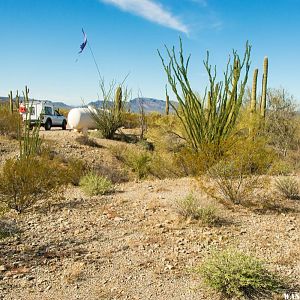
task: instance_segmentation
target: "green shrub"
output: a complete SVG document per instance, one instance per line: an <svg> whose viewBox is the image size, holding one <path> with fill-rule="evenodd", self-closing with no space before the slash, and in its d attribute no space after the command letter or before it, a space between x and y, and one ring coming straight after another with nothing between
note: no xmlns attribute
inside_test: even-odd
<svg viewBox="0 0 300 300"><path fill-rule="evenodd" d="M142 150L138 148L133 149L132 147L116 146L118 147L112 147L111 149L113 153L113 154L117 159L121 161L137 175L138 179L142 179L147 177L150 173L151 168L152 154L146 150Z"/></svg>
<svg viewBox="0 0 300 300"><path fill-rule="evenodd" d="M10 159L6 161L0 174L0 195L2 200L9 208L14 209L19 212L22 212L31 206L40 199L47 197L54 189L63 184L67 183L67 179L65 175L65 168L61 163L55 160L50 160L44 157L30 157L26 158Z"/></svg>
<svg viewBox="0 0 300 300"><path fill-rule="evenodd" d="M278 179L276 180L275 185L276 188L279 193L286 198L289 199L295 200L300 199L300 191L298 182L293 178L291 177L284 177L280 179Z"/></svg>
<svg viewBox="0 0 300 300"><path fill-rule="evenodd" d="M210 205L211 206L202 206L200 202L193 194L189 194L189 195L185 197L182 199L177 200L176 205L177 203L177 209L179 214L181 215L185 218L190 218L194 219L199 220L204 224L207 225L211 225L216 222L217 218L216 213L216 208Z"/></svg>
<svg viewBox="0 0 300 300"><path fill-rule="evenodd" d="M112 192L113 188L113 185L111 181L104 177L100 176L93 172L91 172L81 178L79 184L84 192L89 196L102 195Z"/></svg>
<svg viewBox="0 0 300 300"><path fill-rule="evenodd" d="M269 171L269 174L272 175L277 175L286 176L292 173L293 169L293 166L288 162L287 161L278 159L274 161Z"/></svg>
<svg viewBox="0 0 300 300"><path fill-rule="evenodd" d="M21 120L20 115L16 112L10 113L9 105L5 103L4 104L0 104L0 134L14 138L18 137L19 128L21 125Z"/></svg>
<svg viewBox="0 0 300 300"><path fill-rule="evenodd" d="M214 254L202 264L202 265L197 271L202 276L205 284L231 299L236 296L239 299L252 299L256 297L260 299L264 296L269 296L274 292L280 291L283 287L283 285L278 278L266 270L262 262L253 257L235 251L225 250Z"/></svg>

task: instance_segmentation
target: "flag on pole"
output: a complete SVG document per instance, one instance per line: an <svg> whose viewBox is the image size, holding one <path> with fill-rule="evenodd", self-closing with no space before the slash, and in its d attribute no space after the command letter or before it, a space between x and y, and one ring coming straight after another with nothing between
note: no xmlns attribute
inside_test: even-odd
<svg viewBox="0 0 300 300"><path fill-rule="evenodd" d="M81 54L86 46L87 42L87 37L82 27L82 31L84 38L84 40L82 44L81 43L80 48L81 50L77 53L80 54Z"/></svg>

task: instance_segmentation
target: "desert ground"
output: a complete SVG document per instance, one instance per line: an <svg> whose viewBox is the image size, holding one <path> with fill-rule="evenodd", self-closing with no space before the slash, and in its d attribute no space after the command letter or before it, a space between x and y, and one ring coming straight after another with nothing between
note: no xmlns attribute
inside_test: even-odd
<svg viewBox="0 0 300 300"><path fill-rule="evenodd" d="M55 130L47 131L41 130L40 134L49 143L56 153L62 153L68 157L75 157L95 166L110 176L115 183L115 192L109 195L88 197L81 191L80 187L69 186L54 193L50 199L42 199L28 212L20 214L9 211L1 221L1 226L12 234L8 237L0 239L0 300L33 299L51 300L70 299L86 299L90 300L107 299L188 299L219 299L218 295L204 287L199 276L195 271L204 259L214 250L228 248L238 249L264 260L269 270L292 279L295 284L300 283L300 265L299 254L300 244L299 219L300 201L282 200L282 208L276 211L262 212L240 207L230 209L210 198L201 191L197 178L186 178L159 180L133 180L128 169L128 175L123 174L124 166L110 153L109 146L124 143L95 138L101 147L97 148L78 144L74 138L80 134L70 131ZM217 208L219 222L213 226L205 226L196 221L181 218L176 209L175 201L186 196L192 192L205 203L213 203ZM18 143L15 141L0 137L0 165L9 157L15 157L18 153ZM278 295L276 299L284 299L283 295Z"/></svg>

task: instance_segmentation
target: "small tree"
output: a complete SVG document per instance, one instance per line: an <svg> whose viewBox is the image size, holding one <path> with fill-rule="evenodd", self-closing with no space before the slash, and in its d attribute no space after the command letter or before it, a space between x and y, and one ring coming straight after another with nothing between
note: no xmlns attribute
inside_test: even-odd
<svg viewBox="0 0 300 300"><path fill-rule="evenodd" d="M270 143L277 151L285 156L288 149L296 148L296 147L299 142L297 139L297 124L296 107L294 98L288 94L285 90L275 89L270 89L267 94L268 104L268 110L266 115L265 126L265 134L268 138Z"/></svg>

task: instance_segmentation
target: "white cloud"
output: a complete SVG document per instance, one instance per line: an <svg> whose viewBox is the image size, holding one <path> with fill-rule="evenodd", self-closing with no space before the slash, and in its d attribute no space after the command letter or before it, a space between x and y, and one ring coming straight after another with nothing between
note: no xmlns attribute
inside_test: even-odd
<svg viewBox="0 0 300 300"><path fill-rule="evenodd" d="M179 18L174 15L159 3L152 0L98 0L100 1L109 4L113 5L123 10L142 17L150 21L166 27L168 27L181 32L188 34L189 32L188 26L183 23Z"/></svg>

